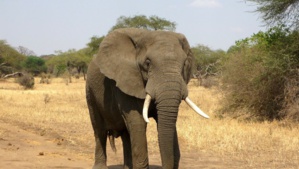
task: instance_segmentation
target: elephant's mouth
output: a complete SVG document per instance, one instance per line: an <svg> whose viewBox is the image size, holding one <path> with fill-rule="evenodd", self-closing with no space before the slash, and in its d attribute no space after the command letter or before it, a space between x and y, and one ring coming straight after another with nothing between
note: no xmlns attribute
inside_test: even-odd
<svg viewBox="0 0 299 169"><path fill-rule="evenodd" d="M186 97L184 100L194 111L205 118L211 118L206 114L197 106L196 105L189 97ZM143 117L145 121L145 122L149 123L148 114L148 110L150 105L151 99L151 97L148 93L145 98L143 109Z"/></svg>

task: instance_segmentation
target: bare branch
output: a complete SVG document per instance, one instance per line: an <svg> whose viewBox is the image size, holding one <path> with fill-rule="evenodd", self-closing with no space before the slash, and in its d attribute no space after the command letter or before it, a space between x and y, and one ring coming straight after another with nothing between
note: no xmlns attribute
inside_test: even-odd
<svg viewBox="0 0 299 169"><path fill-rule="evenodd" d="M5 75L3 78L17 77L20 77L25 75L21 72L16 72L14 73Z"/></svg>
<svg viewBox="0 0 299 169"><path fill-rule="evenodd" d="M246 0L253 2L257 4L257 8L255 12L257 12L261 13L261 16L264 21L268 26L272 26L280 24L288 25L289 27L297 29L299 28L299 0Z"/></svg>

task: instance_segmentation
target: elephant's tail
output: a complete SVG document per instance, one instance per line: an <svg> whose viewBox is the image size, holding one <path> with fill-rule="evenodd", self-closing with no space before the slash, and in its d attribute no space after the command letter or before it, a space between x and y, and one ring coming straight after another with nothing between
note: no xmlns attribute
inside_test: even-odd
<svg viewBox="0 0 299 169"><path fill-rule="evenodd" d="M116 153L115 141L115 137L112 135L108 134L108 138L109 138L110 145L114 153L115 152Z"/></svg>

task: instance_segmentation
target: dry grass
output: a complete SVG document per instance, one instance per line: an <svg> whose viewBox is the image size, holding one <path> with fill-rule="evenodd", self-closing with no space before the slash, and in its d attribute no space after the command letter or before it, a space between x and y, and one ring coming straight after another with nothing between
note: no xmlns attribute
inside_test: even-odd
<svg viewBox="0 0 299 169"><path fill-rule="evenodd" d="M15 123L24 124L34 129L42 134L57 134L57 137L62 137L71 143L76 144L83 142L92 146L94 141L92 129L90 123L88 111L85 99L84 80L73 79L74 83L66 85L65 80L63 79L52 79L51 84L41 84L37 83L40 79L36 79L34 90L24 90L17 84L11 82L0 83L0 111L1 109L0 118L8 120Z"/></svg>
<svg viewBox="0 0 299 169"><path fill-rule="evenodd" d="M207 120L194 113L185 103L181 104L177 126L181 150L184 152L194 150L204 153L210 153L225 158L229 158L236 161L240 161L250 168L294 168L299 167L299 127L295 124L283 122L246 123L231 119L219 119L215 118L214 114L219 107L222 97L217 88L206 89L201 87L195 87L191 81L189 88L189 97L200 106L205 112L211 116L211 119ZM33 129L41 134L57 134L57 136L65 139L72 145L77 145L81 152L86 152L86 147L92 153L94 144L93 133L91 126L85 99L84 82L82 79L74 79L73 82L66 85L64 79L52 79L51 84L41 84L37 83L40 79L36 79L34 90L24 90L19 85L12 82L13 81L0 82L0 119L1 119ZM157 135L155 122L152 119L148 127L148 131L149 153L158 152ZM116 144L120 144L120 139L118 139Z"/></svg>

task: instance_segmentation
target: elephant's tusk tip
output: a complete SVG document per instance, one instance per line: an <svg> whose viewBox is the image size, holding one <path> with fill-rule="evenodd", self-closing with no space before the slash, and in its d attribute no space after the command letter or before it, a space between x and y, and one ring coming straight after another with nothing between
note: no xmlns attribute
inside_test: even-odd
<svg viewBox="0 0 299 169"><path fill-rule="evenodd" d="M145 122L148 123L150 122L149 119L145 119L144 117Z"/></svg>
<svg viewBox="0 0 299 169"><path fill-rule="evenodd" d="M147 115L148 115L147 110L148 109L143 109L143 118L146 123L149 123L149 119Z"/></svg>
<svg viewBox="0 0 299 169"><path fill-rule="evenodd" d="M195 112L196 112L200 115L207 119L211 118L206 114L198 107L187 97L186 96L185 101Z"/></svg>
<svg viewBox="0 0 299 169"><path fill-rule="evenodd" d="M207 115L202 117L205 117L203 118L209 119L211 118Z"/></svg>

